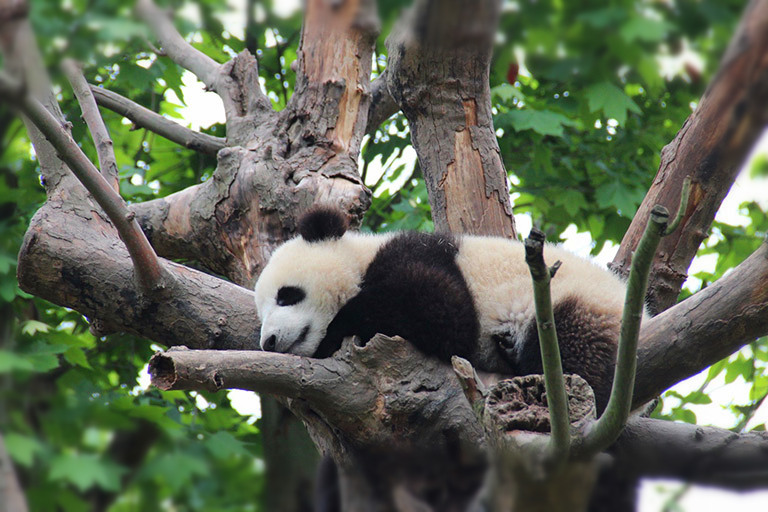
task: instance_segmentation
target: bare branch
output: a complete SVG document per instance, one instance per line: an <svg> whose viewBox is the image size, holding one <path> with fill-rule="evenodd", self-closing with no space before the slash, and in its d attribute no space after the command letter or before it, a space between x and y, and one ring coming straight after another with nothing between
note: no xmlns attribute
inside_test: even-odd
<svg viewBox="0 0 768 512"><path fill-rule="evenodd" d="M647 402L674 384L699 372L768 332L768 243L763 243L752 255L721 279L675 306L644 323L638 353L638 367L633 400L634 408Z"/></svg>
<svg viewBox="0 0 768 512"><path fill-rule="evenodd" d="M729 430L639 417L630 419L625 429L611 450L612 454L636 474L643 477L674 478L688 482L742 490L768 487L768 432L735 433Z"/></svg>
<svg viewBox="0 0 768 512"><path fill-rule="evenodd" d="M140 283L145 290L150 290L161 284L162 272L157 257L138 224L134 219L134 214L129 212L123 200L114 190L77 145L68 132L40 102L30 97L22 87L4 74L0 72L0 92L6 102L15 102L21 110L42 133L58 153L60 158L65 162L109 217L127 248L134 263L136 274Z"/></svg>
<svg viewBox="0 0 768 512"><path fill-rule="evenodd" d="M66 59L63 63L62 67L69 80L82 111L82 115L88 127L97 151L100 169L106 180L111 184L113 189L119 194L119 180L117 163L113 148L113 144L90 89L79 65L74 60Z"/></svg>
<svg viewBox="0 0 768 512"><path fill-rule="evenodd" d="M224 138L216 137L191 130L116 93L91 84L90 88L98 104L123 116L130 120L138 127L147 129L183 146L207 154L214 155L227 144Z"/></svg>
<svg viewBox="0 0 768 512"><path fill-rule="evenodd" d="M152 0L138 0L136 7L137 12L142 20L149 25L161 45L164 52L177 64L193 73L210 89L216 90L216 81L218 77L218 72L221 65L186 42L173 25L166 12L157 7Z"/></svg>
<svg viewBox="0 0 768 512"><path fill-rule="evenodd" d="M719 71L696 108L670 144L663 149L658 173L623 240L610 268L625 276L629 270L631 255L637 245L653 205L660 204L672 209L678 204L683 179L690 174L692 181L691 200L682 219L682 228L661 242L654 264L648 295L649 307L654 314L674 305L686 276L687 270L701 243L706 237L716 213L755 142L768 124L768 48L768 1L752 0L746 9L741 22L720 65Z"/></svg>
<svg viewBox="0 0 768 512"><path fill-rule="evenodd" d="M259 351L211 351L191 350L181 347L155 354L151 360L149 369L153 384L163 390L177 389L217 391L223 389L244 389L286 398L310 400L316 408L336 402L340 394L351 394L348 398L353 400L367 398L364 393L353 393L354 381L349 379L349 385L339 386L340 382L346 382L350 372L350 367L333 358L323 359L304 358L293 355ZM359 409L359 405L349 412Z"/></svg>
<svg viewBox="0 0 768 512"><path fill-rule="evenodd" d="M9 455L6 449L4 439L0 433L0 512L27 512L28 508L25 496L19 484L18 479Z"/></svg>
<svg viewBox="0 0 768 512"><path fill-rule="evenodd" d="M642 320L644 314L645 298L650 270L658 245L667 229L669 214L665 207L657 205L652 211L649 222L633 256L624 305L618 347L617 359L609 401L604 412L581 442L579 448L580 452L591 456L602 451L615 441L625 426L631 410L637 362L638 339Z"/></svg>
<svg viewBox="0 0 768 512"><path fill-rule="evenodd" d="M550 291L550 282L556 271L557 265L553 272L545 263L543 253L545 237L544 233L534 228L525 241L525 257L533 282L534 300L537 326L551 426L551 436L548 448L551 454L553 463L558 466L568 457L570 449L570 424L568 398L566 392Z"/></svg>
<svg viewBox="0 0 768 512"><path fill-rule="evenodd" d="M371 84L371 103L368 110L366 133L370 134L376 131L382 123L384 121L399 111L399 107L391 95L388 90L386 71L374 80Z"/></svg>

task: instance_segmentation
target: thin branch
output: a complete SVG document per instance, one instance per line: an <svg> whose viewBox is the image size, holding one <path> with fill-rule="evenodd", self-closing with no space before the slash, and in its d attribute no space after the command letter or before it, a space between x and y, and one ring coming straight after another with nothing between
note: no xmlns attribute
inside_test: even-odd
<svg viewBox="0 0 768 512"><path fill-rule="evenodd" d="M683 219L689 203L691 180L690 176L687 176L683 181L680 202L677 212L674 219L667 227L663 236L667 236L673 233L680 225Z"/></svg>
<svg viewBox="0 0 768 512"><path fill-rule="evenodd" d="M114 190L77 145L68 132L40 102L29 96L21 85L3 73L0 73L0 96L6 101L17 106L44 135L58 153L60 158L64 161L110 218L127 248L133 262L139 283L144 290L152 290L161 283L162 271L155 253L138 224L134 219L134 214L130 213L122 199Z"/></svg>
<svg viewBox="0 0 768 512"><path fill-rule="evenodd" d="M90 131L97 153L101 171L114 190L119 194L119 182L118 169L112 141L99 111L96 103L80 66L74 61L70 59L66 59L61 66L69 80L82 111L83 117Z"/></svg>
<svg viewBox="0 0 768 512"><path fill-rule="evenodd" d="M543 254L545 235L534 227L525 242L525 258L532 276L537 326L551 426L551 434L549 449L555 466L567 458L570 450L570 423L568 401L564 380L550 291L550 282L559 266L559 261L550 270L545 263Z"/></svg>
<svg viewBox="0 0 768 512"><path fill-rule="evenodd" d="M164 52L177 64L195 74L210 89L215 90L215 85L218 75L220 64L215 61L186 42L176 29L166 13L155 5L152 0L138 0L136 7L137 12L143 21L149 25L161 45Z"/></svg>
<svg viewBox="0 0 768 512"><path fill-rule="evenodd" d="M185 147L202 153L214 155L221 149L226 146L226 139L204 134L191 130L116 93L91 84L91 90L98 104L115 112L132 121L136 126L144 128Z"/></svg>
<svg viewBox="0 0 768 512"><path fill-rule="evenodd" d="M579 451L590 455L598 453L615 441L626 424L631 408L637 362L637 348L641 322L643 315L649 274L658 245L667 228L669 213L663 206L658 205L652 210L650 220L634 254L628 282L618 346L618 352L612 388L608 404L604 412L583 439Z"/></svg>
<svg viewBox="0 0 768 512"><path fill-rule="evenodd" d="M480 379L474 368L469 361L454 355L451 359L453 369L466 396L479 418L480 417L484 406L488 390Z"/></svg>

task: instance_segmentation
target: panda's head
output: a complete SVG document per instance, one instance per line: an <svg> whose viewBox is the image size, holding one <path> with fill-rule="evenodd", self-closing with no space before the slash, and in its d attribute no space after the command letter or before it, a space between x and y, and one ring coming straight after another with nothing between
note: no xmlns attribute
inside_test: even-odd
<svg viewBox="0 0 768 512"><path fill-rule="evenodd" d="M351 234L345 234L347 227L347 217L339 210L329 207L314 207L299 220L299 236L285 243L275 251L260 275L255 288L257 310L262 323L260 341L263 350L309 356L313 356L326 333L328 325L342 306L358 292L361 279L361 271L354 263L353 248L350 242Z"/></svg>

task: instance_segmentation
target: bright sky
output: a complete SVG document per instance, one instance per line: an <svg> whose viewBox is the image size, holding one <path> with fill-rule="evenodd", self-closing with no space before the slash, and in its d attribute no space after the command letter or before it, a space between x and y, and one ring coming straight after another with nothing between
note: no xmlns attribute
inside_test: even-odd
<svg viewBox="0 0 768 512"><path fill-rule="evenodd" d="M742 512L763 512L768 509L768 492L735 493L695 486L681 500L683 510L690 512L714 512L736 507ZM700 424L729 428L735 425L735 418L725 407L729 404L749 403L749 386L740 378L727 386L723 381L712 383L708 389L713 404L692 406ZM187 106L178 109L183 116L183 121L195 130L224 120L223 105L216 94L204 91L202 84L190 73L186 72L183 77L183 90ZM734 185L717 215L717 220L734 225L746 225L750 219L738 208L743 202L756 201L764 209L768 209L768 178L752 179L744 171ZM640 512L660 512L667 498L682 486L677 481L644 481L642 486ZM262 414L257 394L235 390L227 392L233 407L253 421ZM245 20L245 0L228 0L232 9L222 20L228 31L236 37L242 37ZM579 233L573 224L565 233L565 246L574 252L587 256L594 245L589 233ZM694 259L689 274L713 270L716 260L713 255ZM684 395L698 388L703 380L703 375L697 375L673 387ZM768 156L768 133L765 133L750 157L750 162L760 154ZM282 0L275 3L285 16L299 7L299 0ZM612 245L604 248L596 259L604 265L611 261L618 248ZM768 422L768 400L758 411L749 426ZM518 231L525 234L531 229L531 218L526 215L516 215ZM190 20L198 19L197 8L188 3L182 14ZM401 161L412 168L415 161L415 151L409 147ZM369 176L375 177L383 170L380 160L369 168ZM170 90L166 95L166 99L176 104L182 104ZM701 284L691 277L685 285L695 289ZM148 379L142 378L141 387L149 386Z"/></svg>

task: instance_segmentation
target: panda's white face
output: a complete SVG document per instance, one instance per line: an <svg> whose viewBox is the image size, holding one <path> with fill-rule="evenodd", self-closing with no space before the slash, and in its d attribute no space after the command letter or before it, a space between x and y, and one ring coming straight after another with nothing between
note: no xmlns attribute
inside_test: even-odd
<svg viewBox="0 0 768 512"><path fill-rule="evenodd" d="M262 323L260 341L263 350L307 356L314 355L326 332L328 326L343 305L358 292L363 272L375 251L361 250L361 240L369 237L348 233L341 238L310 243L299 237L287 242L275 251L259 277L255 289L256 306ZM367 248L370 242L362 244Z"/></svg>

